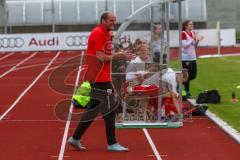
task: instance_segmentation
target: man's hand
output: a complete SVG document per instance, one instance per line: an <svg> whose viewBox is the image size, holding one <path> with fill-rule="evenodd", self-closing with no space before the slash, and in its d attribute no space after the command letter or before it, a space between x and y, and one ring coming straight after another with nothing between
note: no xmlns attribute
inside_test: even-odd
<svg viewBox="0 0 240 160"><path fill-rule="evenodd" d="M124 52L119 52L115 53L112 57L112 60L127 60L127 57Z"/></svg>
<svg viewBox="0 0 240 160"><path fill-rule="evenodd" d="M136 54L135 54L128 52L118 52L114 54L113 57L114 61L116 59L122 59L120 60L125 59L127 61L129 61L135 58L136 58Z"/></svg>

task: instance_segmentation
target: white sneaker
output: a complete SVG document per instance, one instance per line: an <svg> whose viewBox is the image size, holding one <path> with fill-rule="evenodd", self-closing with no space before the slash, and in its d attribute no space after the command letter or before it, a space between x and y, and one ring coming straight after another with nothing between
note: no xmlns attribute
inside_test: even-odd
<svg viewBox="0 0 240 160"><path fill-rule="evenodd" d="M129 149L122 146L118 143L116 143L112 145L108 145L108 151L119 152L128 152L129 150Z"/></svg>
<svg viewBox="0 0 240 160"><path fill-rule="evenodd" d="M74 147L75 148L79 150L86 150L86 148L82 146L79 140L76 140L72 138L74 137L71 137L68 139L68 143Z"/></svg>

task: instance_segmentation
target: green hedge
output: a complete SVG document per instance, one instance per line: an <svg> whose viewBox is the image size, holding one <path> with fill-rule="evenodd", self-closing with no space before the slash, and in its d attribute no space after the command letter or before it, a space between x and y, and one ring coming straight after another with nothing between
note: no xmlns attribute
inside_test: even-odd
<svg viewBox="0 0 240 160"><path fill-rule="evenodd" d="M236 39L240 40L240 32L236 32Z"/></svg>

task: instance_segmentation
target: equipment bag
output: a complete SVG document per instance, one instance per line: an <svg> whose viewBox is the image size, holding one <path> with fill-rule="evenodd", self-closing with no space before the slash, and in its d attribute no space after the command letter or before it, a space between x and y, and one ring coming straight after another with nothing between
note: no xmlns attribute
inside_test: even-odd
<svg viewBox="0 0 240 160"><path fill-rule="evenodd" d="M208 90L201 93L199 95L196 102L199 104L208 103L219 104L221 100L221 97L219 93L216 89L212 89L214 90Z"/></svg>
<svg viewBox="0 0 240 160"><path fill-rule="evenodd" d="M193 116L204 116L208 108L208 106L197 105L196 107L195 105L195 109L192 113Z"/></svg>

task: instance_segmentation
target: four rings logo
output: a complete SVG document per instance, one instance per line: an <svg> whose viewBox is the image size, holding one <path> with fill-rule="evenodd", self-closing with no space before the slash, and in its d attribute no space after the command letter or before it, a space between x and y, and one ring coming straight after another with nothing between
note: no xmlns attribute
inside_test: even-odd
<svg viewBox="0 0 240 160"><path fill-rule="evenodd" d="M66 45L70 47L79 46L87 46L88 40L88 36L86 36L82 35L84 36L68 36L65 40Z"/></svg>
<svg viewBox="0 0 240 160"><path fill-rule="evenodd" d="M24 42L23 38L19 37L2 37L4 38L0 38L0 48L19 48L23 47L24 43Z"/></svg>

